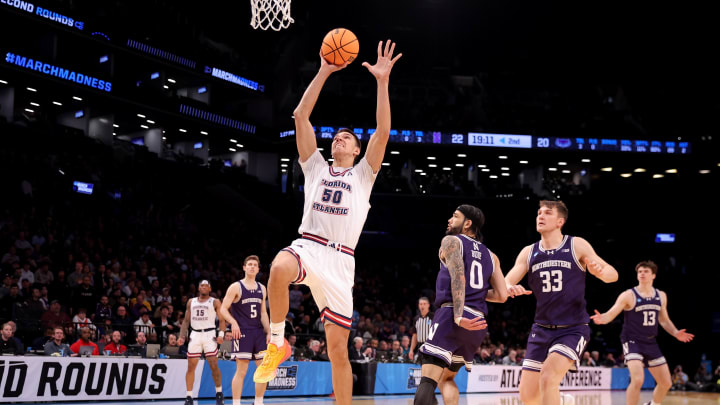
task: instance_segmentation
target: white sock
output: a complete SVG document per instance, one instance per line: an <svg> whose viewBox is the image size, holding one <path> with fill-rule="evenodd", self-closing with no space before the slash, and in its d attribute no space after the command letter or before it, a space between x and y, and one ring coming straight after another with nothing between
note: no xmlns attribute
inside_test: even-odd
<svg viewBox="0 0 720 405"><path fill-rule="evenodd" d="M216 389L216 393L222 392L222 387L220 386L216 386L215 389Z"/></svg>
<svg viewBox="0 0 720 405"><path fill-rule="evenodd" d="M191 397L192 399L192 391L186 391L186 395L187 397Z"/></svg>
<svg viewBox="0 0 720 405"><path fill-rule="evenodd" d="M263 402L263 397L258 398L256 397L254 401L254 404L252 405L264 405Z"/></svg>
<svg viewBox="0 0 720 405"><path fill-rule="evenodd" d="M233 405L241 405L241 400L239 399L233 399Z"/></svg>
<svg viewBox="0 0 720 405"><path fill-rule="evenodd" d="M279 348L284 345L284 335L285 325L284 321L279 323L270 323L271 334L271 338L270 343L275 344Z"/></svg>

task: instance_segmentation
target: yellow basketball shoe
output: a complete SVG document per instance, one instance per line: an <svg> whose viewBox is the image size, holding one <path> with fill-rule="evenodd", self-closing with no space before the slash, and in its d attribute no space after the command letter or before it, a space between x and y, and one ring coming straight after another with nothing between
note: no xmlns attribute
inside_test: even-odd
<svg viewBox="0 0 720 405"><path fill-rule="evenodd" d="M274 379L276 375L278 366L291 356L292 350L286 338L283 346L279 348L273 343L268 344L268 346L261 364L256 370L253 377L253 381L256 383L266 383Z"/></svg>

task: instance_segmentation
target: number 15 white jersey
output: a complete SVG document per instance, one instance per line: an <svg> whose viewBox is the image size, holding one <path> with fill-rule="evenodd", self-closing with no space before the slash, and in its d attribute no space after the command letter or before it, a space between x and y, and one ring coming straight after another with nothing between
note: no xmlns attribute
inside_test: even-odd
<svg viewBox="0 0 720 405"><path fill-rule="evenodd" d="M210 297L205 301L201 303L197 297L191 299L190 310L190 314L185 314L190 316L190 327L194 330L203 330L212 328L215 329L216 312L214 308L214 298Z"/></svg>

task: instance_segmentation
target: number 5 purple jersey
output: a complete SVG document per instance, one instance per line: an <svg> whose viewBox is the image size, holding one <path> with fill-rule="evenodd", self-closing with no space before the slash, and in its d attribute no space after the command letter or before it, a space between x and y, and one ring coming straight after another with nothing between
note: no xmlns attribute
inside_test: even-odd
<svg viewBox="0 0 720 405"><path fill-rule="evenodd" d="M590 321L586 310L585 291L585 269L580 263L574 249L574 237L566 235L558 248L551 250L542 249L541 241L534 243L528 257L528 275L529 285L537 301L535 323L542 325L569 325L586 324Z"/></svg>
<svg viewBox="0 0 720 405"><path fill-rule="evenodd" d="M490 250L480 242L469 237L463 234L455 235L461 242L462 246L461 252L463 259L464 266L465 286L465 306L478 310L484 314L487 314L487 304L485 300L490 285L490 281L494 268L494 264ZM443 303L452 303L451 278L447 267L441 260L440 270L437 277L436 284L436 299L435 304L436 308L440 308Z"/></svg>
<svg viewBox="0 0 720 405"><path fill-rule="evenodd" d="M238 302L231 304L231 314L238 323L241 329L262 329L261 316L263 296L261 284L256 282L258 288L254 289L249 289L244 285L242 281L238 281L241 288L241 297Z"/></svg>

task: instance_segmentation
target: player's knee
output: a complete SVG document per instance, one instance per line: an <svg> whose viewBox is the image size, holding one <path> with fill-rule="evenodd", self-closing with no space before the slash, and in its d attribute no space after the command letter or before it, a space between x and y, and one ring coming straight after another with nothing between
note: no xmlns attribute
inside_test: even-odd
<svg viewBox="0 0 720 405"><path fill-rule="evenodd" d="M339 345L328 345L328 358L333 362L341 361L339 362L345 362L349 361L347 348L343 345Z"/></svg>
<svg viewBox="0 0 720 405"><path fill-rule="evenodd" d="M534 403L538 397L539 393L537 385L529 384L523 384L521 380L521 383L519 389L520 398L523 403Z"/></svg>
<svg viewBox="0 0 720 405"><path fill-rule="evenodd" d="M555 388L559 388L560 378L553 372L545 370L541 370L539 378L539 384L541 391L546 391Z"/></svg>
<svg viewBox="0 0 720 405"><path fill-rule="evenodd" d="M272 263L270 271L270 279L274 281L283 281L288 283L292 281L297 277L298 265L297 261L293 257L289 258L285 257L277 257Z"/></svg>
<svg viewBox="0 0 720 405"><path fill-rule="evenodd" d="M672 383L669 375L665 376L663 376L656 379L656 383L657 385L660 389L669 390L672 385Z"/></svg>

